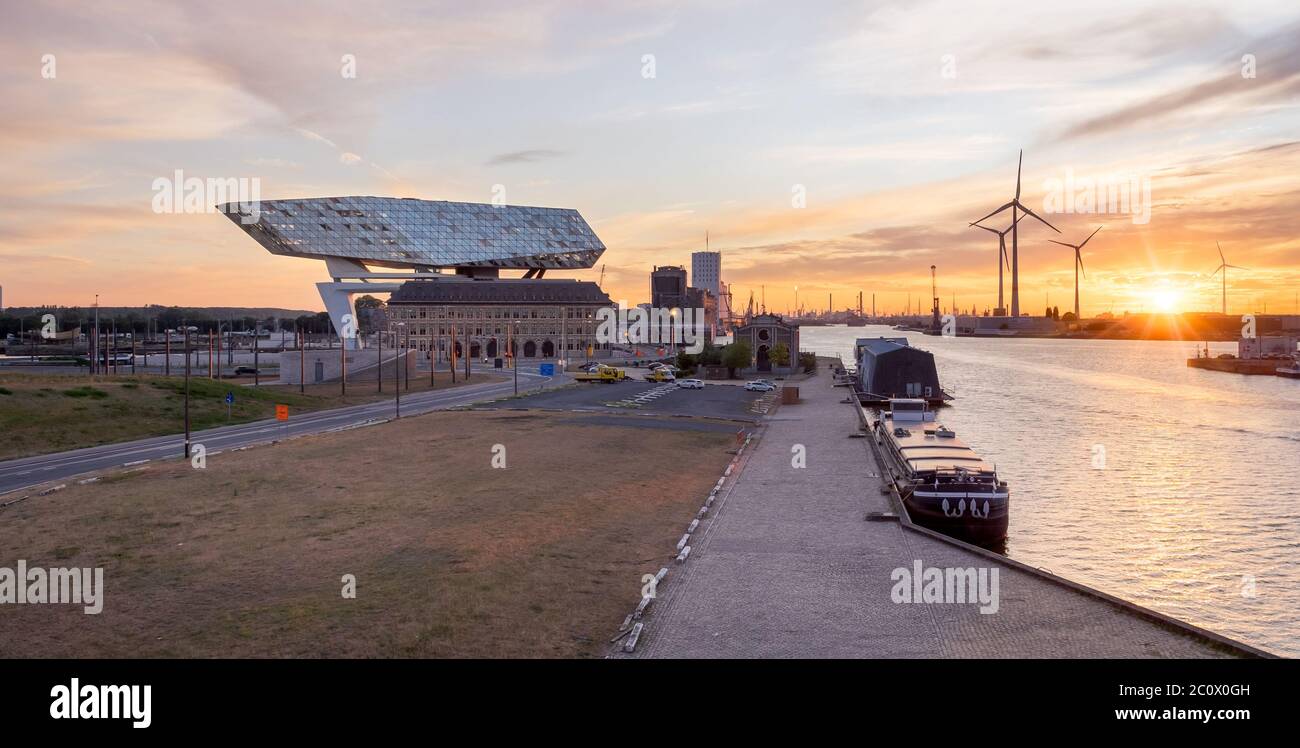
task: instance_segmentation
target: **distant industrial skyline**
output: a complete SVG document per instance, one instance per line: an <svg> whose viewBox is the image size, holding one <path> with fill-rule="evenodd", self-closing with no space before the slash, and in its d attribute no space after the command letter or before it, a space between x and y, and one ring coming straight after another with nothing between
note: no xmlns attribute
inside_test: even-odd
<svg viewBox="0 0 1300 748"><path fill-rule="evenodd" d="M0 282L8 306L105 304L323 308L312 284L325 279L316 265L267 254L218 214L175 201L159 213L156 183L182 173L202 179L256 180L260 199L370 195L578 209L605 244L605 290L615 299L644 302L653 265L690 265L692 251L722 251L723 278L740 310L751 292L773 310L794 308L795 285L805 306L855 307L859 290L889 312L930 294L929 265L935 264L944 306L996 307L998 238L966 224L1004 203L1012 191L1017 152L1025 148L1022 201L1061 230L1060 237L1033 221L1020 224L1021 312L1040 315L1044 300L1073 309L1075 256L1049 240L1079 241L1101 225L1107 227L1082 250L1081 312L1219 311L1223 290L1216 241L1235 265L1226 286L1228 312L1293 313L1300 279L1300 239L1293 207L1300 191L1300 14L1291 3L1210 1L1169 14L1161 5L1103 0L1080 7L1029 7L1002 14L960 3L826 3L813 9L772 2L735 8L686 2L666 7L515 3L395 5L382 12L329 2L309 14L292 5L177 6L149 1L105 7L14 6L0 31L0 94L7 102L0 142L10 159L0 179ZM1098 182L1103 189L1134 186L1133 204L1118 213L1077 212ZM601 268L558 275L596 281Z"/></svg>

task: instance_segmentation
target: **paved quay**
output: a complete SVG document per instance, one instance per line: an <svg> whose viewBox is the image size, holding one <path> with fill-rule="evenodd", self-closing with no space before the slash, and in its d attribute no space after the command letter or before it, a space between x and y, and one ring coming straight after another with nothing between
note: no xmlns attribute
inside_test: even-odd
<svg viewBox="0 0 1300 748"><path fill-rule="evenodd" d="M868 521L866 513L893 511L868 440L848 436L859 429L856 413L824 368L819 375L798 383L803 402L778 408L743 455L709 513L692 536L690 555L684 563L669 563L669 574L646 612L635 652L626 655L620 644L611 645L611 656L663 658L939 658L962 657L1193 658L1250 656L1251 651L1020 568L1001 557L987 555L905 527L897 521ZM998 568L998 611L982 615L978 603L896 604L891 598L894 569L911 568L918 559L925 567ZM806 450L806 468L791 465L798 444Z"/></svg>

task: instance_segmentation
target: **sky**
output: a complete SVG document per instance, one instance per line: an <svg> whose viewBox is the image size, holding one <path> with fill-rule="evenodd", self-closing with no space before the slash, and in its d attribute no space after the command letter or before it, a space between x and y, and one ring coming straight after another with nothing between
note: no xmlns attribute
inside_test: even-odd
<svg viewBox="0 0 1300 748"><path fill-rule="evenodd" d="M559 275L603 282L612 298L646 302L652 265L689 264L691 251L718 249L737 308L753 298L770 309L847 307L861 292L883 312L929 297L932 264L943 306L982 311L997 304L998 239L968 224L1012 200L1019 152L1024 149L1021 202L1061 232L1027 217L1020 223L1018 257L1023 312L1074 306L1074 250L1048 240L1076 243L1105 226L1082 250L1082 313L1220 308L1219 243L1229 264L1228 312L1296 312L1300 266L1300 9L1292 2L1091 2L1084 4L969 2L283 2L6 2L0 33L0 153L0 281L5 306L102 304L324 308L313 284L328 279L320 262L272 256L219 213L155 210L155 180L184 177L257 179L261 199L363 195L534 205L577 208L609 248L595 269ZM1131 199L1089 207L1090 184ZM1005 213L986 223L1006 229Z"/></svg>

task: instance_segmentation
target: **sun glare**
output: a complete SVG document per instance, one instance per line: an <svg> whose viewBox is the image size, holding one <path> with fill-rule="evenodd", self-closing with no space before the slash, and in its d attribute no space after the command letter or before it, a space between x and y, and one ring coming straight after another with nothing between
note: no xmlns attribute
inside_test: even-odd
<svg viewBox="0 0 1300 748"><path fill-rule="evenodd" d="M1154 291L1152 297L1152 302L1156 311L1164 313L1172 313L1177 312L1180 306L1181 299L1181 295L1178 290L1171 288L1159 288Z"/></svg>

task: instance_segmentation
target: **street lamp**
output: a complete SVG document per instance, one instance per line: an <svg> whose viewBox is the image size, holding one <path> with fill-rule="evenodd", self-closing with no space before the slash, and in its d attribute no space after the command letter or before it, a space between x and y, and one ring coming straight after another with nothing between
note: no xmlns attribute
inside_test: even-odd
<svg viewBox="0 0 1300 748"><path fill-rule="evenodd" d="M191 431L190 408L190 387L189 383L190 375L190 333L197 330L197 327L187 326L183 328L185 336L185 350L184 419L185 431L184 456L187 460L191 454Z"/></svg>
<svg viewBox="0 0 1300 748"><path fill-rule="evenodd" d="M401 383L400 372L395 370L394 393L395 391L395 407L396 417L400 419L400 401ZM396 336L400 343L403 331L406 325L405 322L397 322L398 332ZM395 356L395 362L401 360L399 356ZM396 345L394 347L395 351L399 351Z"/></svg>

